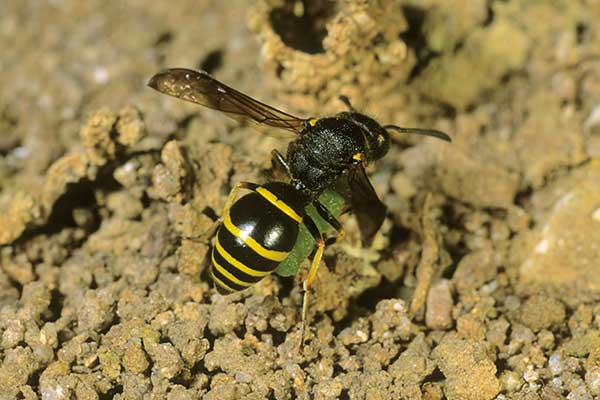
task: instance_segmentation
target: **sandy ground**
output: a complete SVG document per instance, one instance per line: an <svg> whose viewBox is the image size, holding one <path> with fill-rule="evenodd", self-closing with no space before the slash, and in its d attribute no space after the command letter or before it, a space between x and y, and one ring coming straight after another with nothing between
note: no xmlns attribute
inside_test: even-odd
<svg viewBox="0 0 600 400"><path fill-rule="evenodd" d="M3 0L0 16L0 245L0 399L8 399L498 399L591 399L600 397L600 5L599 1L357 1L225 1L126 2ZM300 116L328 115L345 109L337 95L348 95L355 107L385 123L434 128L449 132L454 143L396 135L390 155L369 169L372 182L390 212L371 249L362 249L353 216L342 217L348 238L328 249L316 281L306 345L299 350L302 285L308 261L295 277L271 276L245 292L222 298L212 287L207 270L210 244L188 239L202 234L220 212L231 186L241 180L263 182L269 169L271 148L285 150L288 141L263 135L220 114L164 96L146 87L148 78L165 67L202 68L244 92Z"/></svg>

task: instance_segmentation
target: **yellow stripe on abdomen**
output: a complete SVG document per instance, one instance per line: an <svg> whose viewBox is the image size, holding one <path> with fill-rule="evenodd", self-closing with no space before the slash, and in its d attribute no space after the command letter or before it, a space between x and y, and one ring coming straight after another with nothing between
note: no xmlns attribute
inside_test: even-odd
<svg viewBox="0 0 600 400"><path fill-rule="evenodd" d="M223 288L231 293L237 292L238 291L234 289L225 284L222 280L215 276L213 272L211 270L211 276L213 280L216 284L222 288ZM214 264L213 267L214 269Z"/></svg>
<svg viewBox="0 0 600 400"><path fill-rule="evenodd" d="M277 198L277 196L268 190L264 187L260 187L256 189L256 192L262 196L281 211L288 216L297 222L301 224L303 222L302 217L297 214L292 208L283 201Z"/></svg>
<svg viewBox="0 0 600 400"><path fill-rule="evenodd" d="M221 274L232 282L238 285L246 287L250 286L254 283L252 282L244 282L242 281L237 278L218 263L216 261L214 256L214 252L213 251L212 259L213 267L217 269Z"/></svg>
<svg viewBox="0 0 600 400"><path fill-rule="evenodd" d="M277 262L281 262L288 256L289 252L285 252L272 250L267 249L264 247L254 239L234 225L231 219L230 214L231 213L227 212L223 223L225 227L231 234L240 239L247 245L255 252L262 257L269 260Z"/></svg>
<svg viewBox="0 0 600 400"><path fill-rule="evenodd" d="M263 277L271 273L270 271L258 271L248 267L235 258L228 252L223 248L219 241L219 238L217 234L215 245L215 249L219 254L224 259L230 264L237 269L248 275L256 277ZM214 261L214 255L213 257L213 263Z"/></svg>

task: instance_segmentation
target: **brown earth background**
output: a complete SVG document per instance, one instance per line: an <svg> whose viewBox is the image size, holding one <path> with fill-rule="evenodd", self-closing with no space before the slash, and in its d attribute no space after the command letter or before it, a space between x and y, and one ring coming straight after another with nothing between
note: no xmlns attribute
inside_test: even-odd
<svg viewBox="0 0 600 400"><path fill-rule="evenodd" d="M0 7L0 399L467 399L595 399L600 394L600 2L596 0L326 1L143 1L7 0ZM244 180L263 182L270 167L270 149L285 150L287 141L261 134L218 113L159 94L145 86L148 78L165 67L203 68L231 86L298 116L328 116L346 108L337 96L346 94L356 108L384 123L440 129L452 135L452 142L396 134L389 156L369 168L372 182L390 212L371 249L362 249L353 216L341 217L348 234L344 241L328 249L315 284L306 345L299 350L301 289L308 261L294 278L269 277L245 292L226 297L216 294L208 278L208 244L186 238L200 236L220 213L232 184Z"/></svg>

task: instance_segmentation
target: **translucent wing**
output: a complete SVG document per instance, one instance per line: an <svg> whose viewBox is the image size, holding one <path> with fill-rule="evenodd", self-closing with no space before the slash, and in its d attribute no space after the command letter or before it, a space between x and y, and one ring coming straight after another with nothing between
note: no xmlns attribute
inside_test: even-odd
<svg viewBox="0 0 600 400"><path fill-rule="evenodd" d="M375 235L382 225L386 215L386 206L382 203L370 182L363 166L359 163L348 172L349 199L360 229L363 246L370 246Z"/></svg>
<svg viewBox="0 0 600 400"><path fill-rule="evenodd" d="M301 119L270 106L248 96L230 87L215 79L205 72L179 68L174 68L159 73L152 77L148 83L149 86L162 93L172 96L213 109L220 111L237 120L249 121L255 124L279 128L290 131L296 134L301 134L308 125L308 119Z"/></svg>

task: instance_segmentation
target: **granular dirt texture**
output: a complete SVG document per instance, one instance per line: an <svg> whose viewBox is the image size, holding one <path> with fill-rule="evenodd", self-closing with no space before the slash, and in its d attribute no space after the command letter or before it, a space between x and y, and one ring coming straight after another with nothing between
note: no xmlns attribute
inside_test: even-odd
<svg viewBox="0 0 600 400"><path fill-rule="evenodd" d="M0 22L0 399L392 399L455 400L553 399L590 400L600 398L600 5L593 1L537 1L293 0L140 2L10 0L1 3ZM152 75L167 67L202 68L227 84L276 107L302 117L330 115L347 109L338 95L347 95L355 108L385 123L447 131L453 143L393 132L390 154L367 169L372 183L389 212L371 247L362 248L356 221L350 212L339 217L348 234L343 241L327 248L314 284L303 348L301 342L302 283L308 271L308 259L293 278L272 275L243 292L222 297L210 281L211 227L222 211L231 188L239 181L264 182L274 174L270 154L274 148L284 153L288 142L275 131L264 134L215 112L159 94L145 85Z"/></svg>

